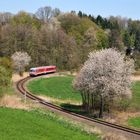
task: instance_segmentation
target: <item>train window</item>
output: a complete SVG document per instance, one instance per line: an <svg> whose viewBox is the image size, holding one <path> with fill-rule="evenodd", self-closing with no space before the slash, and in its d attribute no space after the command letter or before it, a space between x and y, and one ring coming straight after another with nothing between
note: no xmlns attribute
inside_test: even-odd
<svg viewBox="0 0 140 140"><path fill-rule="evenodd" d="M35 70L31 69L30 68L30 72L35 72Z"/></svg>

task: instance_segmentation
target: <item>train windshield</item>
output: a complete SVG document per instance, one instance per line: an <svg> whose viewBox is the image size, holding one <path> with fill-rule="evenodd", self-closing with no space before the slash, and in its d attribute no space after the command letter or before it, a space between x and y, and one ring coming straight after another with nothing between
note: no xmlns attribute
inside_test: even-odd
<svg viewBox="0 0 140 140"><path fill-rule="evenodd" d="M35 69L30 69L30 72L35 72Z"/></svg>

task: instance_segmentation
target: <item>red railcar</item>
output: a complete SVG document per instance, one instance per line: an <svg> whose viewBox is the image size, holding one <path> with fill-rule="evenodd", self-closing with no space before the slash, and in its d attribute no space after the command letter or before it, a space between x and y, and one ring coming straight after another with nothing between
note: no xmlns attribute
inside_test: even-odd
<svg viewBox="0 0 140 140"><path fill-rule="evenodd" d="M42 74L51 73L56 72L56 66L44 66L40 67L30 68L30 73L29 71L30 76L36 76Z"/></svg>

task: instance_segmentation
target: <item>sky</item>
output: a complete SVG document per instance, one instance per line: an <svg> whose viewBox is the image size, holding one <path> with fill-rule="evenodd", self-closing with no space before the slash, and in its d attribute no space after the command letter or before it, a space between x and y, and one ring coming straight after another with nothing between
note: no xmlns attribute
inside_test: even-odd
<svg viewBox="0 0 140 140"><path fill-rule="evenodd" d="M69 12L72 10L77 11L75 12L81 11L85 13L90 14L94 16L100 15L104 17L115 16L120 16L135 19L139 19L140 21L140 0L0 0L0 12L10 12L15 14L20 11L24 11L32 13L34 13L41 7L47 6L51 6L53 8L58 8L63 12Z"/></svg>

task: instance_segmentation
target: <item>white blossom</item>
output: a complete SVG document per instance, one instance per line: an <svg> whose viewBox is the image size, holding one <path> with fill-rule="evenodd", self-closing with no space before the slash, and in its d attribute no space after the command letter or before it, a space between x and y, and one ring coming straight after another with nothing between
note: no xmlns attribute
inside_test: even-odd
<svg viewBox="0 0 140 140"><path fill-rule="evenodd" d="M106 49L96 52L94 52L90 53L89 58L85 63L79 74L75 80L74 83L74 85L78 90L87 92L92 93L99 93L105 96L108 96L109 94L120 95L126 95L130 94L129 90L131 85L131 75L134 69L133 68L134 66L132 60L124 60L124 55L123 55L115 50L113 49Z"/></svg>
<svg viewBox="0 0 140 140"><path fill-rule="evenodd" d="M23 72L25 68L25 66L27 66L31 60L31 57L25 52L16 52L12 55L11 59L12 58L14 65L15 69L19 72Z"/></svg>
<svg viewBox="0 0 140 140"><path fill-rule="evenodd" d="M93 95L102 96L104 99L108 97L113 99L118 98L127 97L131 97L131 89L130 91L131 85L131 75L134 70L134 65L132 60L126 60L124 55L117 51L113 49L104 49L106 50L102 50L90 53L89 56L88 60L85 62L83 67L79 73L76 78L73 82L73 86L78 90L82 92L81 93Z"/></svg>

